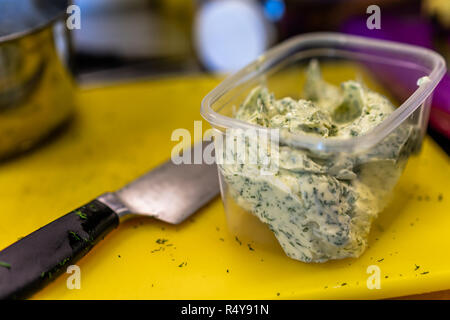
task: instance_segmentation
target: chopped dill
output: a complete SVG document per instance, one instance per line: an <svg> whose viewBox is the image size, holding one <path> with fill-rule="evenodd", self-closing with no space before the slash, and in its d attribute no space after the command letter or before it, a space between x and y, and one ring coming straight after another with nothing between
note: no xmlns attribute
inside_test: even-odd
<svg viewBox="0 0 450 320"><path fill-rule="evenodd" d="M80 210L76 210L75 213L77 215L82 219L85 220L87 219L87 215L81 211Z"/></svg>
<svg viewBox="0 0 450 320"><path fill-rule="evenodd" d="M157 239L156 242L158 244L164 244L169 241L168 240L168 239Z"/></svg>

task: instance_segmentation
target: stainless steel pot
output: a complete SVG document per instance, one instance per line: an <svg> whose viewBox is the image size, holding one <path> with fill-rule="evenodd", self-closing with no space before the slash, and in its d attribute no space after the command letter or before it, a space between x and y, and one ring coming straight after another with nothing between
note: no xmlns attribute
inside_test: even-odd
<svg viewBox="0 0 450 320"><path fill-rule="evenodd" d="M41 139L48 135L71 115L74 103L74 86L71 75L68 69L68 31L65 27L65 15L68 4L66 0L1 0L0 5L0 159L29 148Z"/></svg>

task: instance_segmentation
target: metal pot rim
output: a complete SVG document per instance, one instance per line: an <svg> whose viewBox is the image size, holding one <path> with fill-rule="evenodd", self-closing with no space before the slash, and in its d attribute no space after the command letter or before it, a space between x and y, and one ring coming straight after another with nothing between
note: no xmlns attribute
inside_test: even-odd
<svg viewBox="0 0 450 320"><path fill-rule="evenodd" d="M51 25L56 21L64 17L67 14L63 8L69 6L69 1L65 0L61 0L58 5L62 7L57 9L53 8L49 12L39 13L43 16L39 22L32 26L23 26L22 30L14 31L8 34L0 35L0 45L4 43L16 40L32 34L37 33L41 31ZM18 21L22 18L19 13ZM43 5L45 5L45 0L41 2L43 2ZM33 14L32 12L29 14ZM12 1L18 1L14 0ZM21 0L19 1L25 1Z"/></svg>

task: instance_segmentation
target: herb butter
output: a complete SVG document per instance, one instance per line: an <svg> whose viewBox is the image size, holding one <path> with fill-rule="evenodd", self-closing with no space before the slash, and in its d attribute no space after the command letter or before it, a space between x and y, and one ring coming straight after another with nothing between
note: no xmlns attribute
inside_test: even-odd
<svg viewBox="0 0 450 320"><path fill-rule="evenodd" d="M390 193L402 171L405 161L411 150L412 126L406 125L398 128L383 140L364 153L356 154L322 154L281 144L279 148L279 160L278 171L271 175L260 175L258 163L254 164L226 162L219 165L221 174L233 199L240 207L253 214L269 227L288 256L304 262L323 262L328 260L360 256L367 246L367 240L372 221L385 206ZM284 132L305 135L313 135L328 139L343 139L363 135L378 125L396 109L390 101L381 95L368 89L361 83L352 80L344 82L338 87L323 81L317 61L313 60L308 67L306 82L303 89L303 98L298 100L287 97L278 100L262 85L253 89L235 114L236 119L259 126L279 129L281 137ZM234 158L246 150L238 150L224 156Z"/></svg>

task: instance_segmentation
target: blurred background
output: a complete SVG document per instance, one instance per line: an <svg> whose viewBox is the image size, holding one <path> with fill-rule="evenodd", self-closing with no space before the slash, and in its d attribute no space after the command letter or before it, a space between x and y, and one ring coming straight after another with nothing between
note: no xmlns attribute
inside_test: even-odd
<svg viewBox="0 0 450 320"><path fill-rule="evenodd" d="M450 0L205 0L73 0L68 2L80 7L81 26L58 38L55 33L65 34L64 20L54 26L55 45L78 84L122 82L138 78L158 77L200 73L228 73L240 69L269 48L290 37L303 33L323 31L332 31L390 40L418 45L439 51L449 63L450 57ZM15 39L22 33L31 31L65 11L68 0L0 0L0 43L5 43L0 49L0 74L5 81L0 81L0 89L4 92L0 97L0 110L3 99L9 107L24 97L25 88L31 88L33 69L37 79L40 73L48 74L38 68L37 58L25 57L25 52L48 57L52 54L44 51L44 43L54 41L40 32L41 39L21 39L7 42L12 33ZM435 92L430 119L430 133L449 153L450 125L450 80L447 74ZM381 29L367 29L366 22L370 14L366 12L369 5L379 5L381 12ZM60 79L61 88L52 90L61 96L66 94L62 84L67 77L55 65L54 76ZM10 128L0 128L0 135L9 135L18 127L15 122ZM29 137L10 138L10 146L20 139L28 142L32 133ZM54 116L54 123L60 122L65 116L62 110L60 115ZM45 92L45 100L50 101L50 95ZM36 122L36 116L29 121Z"/></svg>
<svg viewBox="0 0 450 320"><path fill-rule="evenodd" d="M208 71L213 72L226 72L238 69L275 44L297 34L319 31L337 31L393 40L437 48L448 57L450 18L450 1L446 0L252 0L75 0L72 2L80 7L82 26L80 30L74 30L72 38L76 65L76 71L78 75L133 66L141 71L153 74ZM367 7L376 3L381 9L382 24L380 30L366 29Z"/></svg>
<svg viewBox="0 0 450 320"><path fill-rule="evenodd" d="M437 50L449 61L450 57L450 0L233 0L73 0L81 9L82 28L72 32L72 42L74 53L74 72L81 81L111 81L143 76L200 72L232 72L244 66L272 46L292 36L308 32L335 31L414 44ZM450 135L450 96L440 97L438 93L434 101L436 105L430 116L430 134L441 143L448 152L448 139ZM381 29L368 30L366 21L370 14L366 13L367 6L377 4L381 9ZM437 92L450 91L448 78L444 80Z"/></svg>

